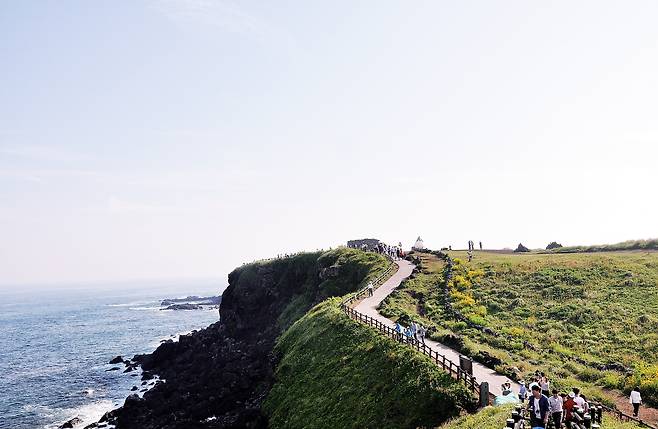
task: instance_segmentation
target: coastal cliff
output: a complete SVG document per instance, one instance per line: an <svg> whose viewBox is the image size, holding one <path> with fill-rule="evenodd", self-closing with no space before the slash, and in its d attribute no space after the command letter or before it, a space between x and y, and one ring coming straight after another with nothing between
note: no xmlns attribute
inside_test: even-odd
<svg viewBox="0 0 658 429"><path fill-rule="evenodd" d="M349 249L338 249L327 252L305 253L290 257L245 265L233 271L229 276L229 286L223 294L220 309L220 321L201 331L181 336L179 341L163 343L153 354L136 356L134 360L141 364L146 379L157 373L161 380L141 398L134 394L127 398L124 406L107 414L103 420L116 424L119 429L180 428L209 428L268 427L268 418L261 407L273 384L276 361L272 352L278 337L313 306L331 296L340 296L355 290L366 281L382 272L389 262L380 255Z"/></svg>

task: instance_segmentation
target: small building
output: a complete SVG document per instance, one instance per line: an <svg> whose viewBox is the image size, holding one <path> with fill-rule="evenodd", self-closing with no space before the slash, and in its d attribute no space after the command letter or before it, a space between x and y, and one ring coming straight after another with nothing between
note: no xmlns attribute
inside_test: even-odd
<svg viewBox="0 0 658 429"><path fill-rule="evenodd" d="M419 251L421 251L425 249L424 243L420 236L419 235L415 243L412 248L412 250Z"/></svg>
<svg viewBox="0 0 658 429"><path fill-rule="evenodd" d="M372 251L377 249L381 243L381 241L377 239L360 239L356 240L349 240L347 243L347 247L351 248L355 248L359 249Z"/></svg>

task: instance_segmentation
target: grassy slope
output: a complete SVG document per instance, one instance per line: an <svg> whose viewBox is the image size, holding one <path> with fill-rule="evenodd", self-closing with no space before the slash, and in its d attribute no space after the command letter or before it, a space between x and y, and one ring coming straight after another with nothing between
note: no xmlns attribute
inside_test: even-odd
<svg viewBox="0 0 658 429"><path fill-rule="evenodd" d="M505 427L506 419L511 418L511 413L514 407L513 404L499 407L486 407L476 414L463 416L450 421L439 428L441 429L499 429ZM604 416L603 427L607 429L634 429L640 427L633 423L622 423L609 416Z"/></svg>
<svg viewBox="0 0 658 429"><path fill-rule="evenodd" d="M294 258L311 259L314 275L309 277L310 281L304 291L293 298L281 315L278 322L282 329L286 329L294 322L301 317L316 303L332 296L340 296L356 290L369 280L379 276L391 263L384 257L379 254L346 248L339 248L325 252L305 253L293 257L293 265L300 267L309 265L294 260ZM317 288L312 284L317 277L315 273L332 266L337 268L337 276L324 279ZM285 259L268 261L265 263L280 264L287 263ZM287 278L283 277L280 283L285 283Z"/></svg>
<svg viewBox="0 0 658 429"><path fill-rule="evenodd" d="M280 338L276 350L281 359L276 372L277 382L267 398L264 408L270 417L270 425L275 428L322 428L326 427L355 428L400 428L435 425L457 414L462 408L472 408L474 399L466 389L443 372L426 357L405 347L346 317L339 308L339 299L331 299L319 305L298 321Z"/></svg>
<svg viewBox="0 0 658 429"><path fill-rule="evenodd" d="M551 250L556 253L587 252L603 252L627 250L658 250L658 239L650 239L648 240L632 240L614 244L604 245L580 246L576 246L562 247Z"/></svg>
<svg viewBox="0 0 658 429"><path fill-rule="evenodd" d="M465 275L477 273L460 287L460 292L474 298L474 303L465 298L457 305L472 319L506 335L502 338L496 338L466 327L463 322L455 322L442 311L443 294L435 287L443 267L431 255L423 255L424 272L385 302L383 310L387 315L420 318L436 329L433 336L442 341L451 343L469 354L481 357L487 354L503 360L498 370L511 373L513 368L523 377L538 367L554 377L555 385L566 389L575 384L584 385L586 394L605 399L605 395L596 385L628 390L635 383L640 383L646 400L658 401L658 254L654 253L631 252L587 254L502 254L477 252L472 264L464 263ZM635 369L636 377L625 378L619 372L594 370L590 364L620 362ZM587 366L565 357L570 356L586 360ZM451 252L451 256L465 259L465 252ZM535 347L536 351L523 346L524 340Z"/></svg>

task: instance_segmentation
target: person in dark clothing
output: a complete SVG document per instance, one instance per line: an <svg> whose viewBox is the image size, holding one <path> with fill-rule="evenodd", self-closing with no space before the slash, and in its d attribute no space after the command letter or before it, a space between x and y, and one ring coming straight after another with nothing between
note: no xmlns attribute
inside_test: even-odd
<svg viewBox="0 0 658 429"><path fill-rule="evenodd" d="M548 399L545 395L541 394L541 387L536 384L532 386L531 394L532 393L528 403L528 409L530 412L530 418L531 428L546 428L550 414L549 409L550 409Z"/></svg>

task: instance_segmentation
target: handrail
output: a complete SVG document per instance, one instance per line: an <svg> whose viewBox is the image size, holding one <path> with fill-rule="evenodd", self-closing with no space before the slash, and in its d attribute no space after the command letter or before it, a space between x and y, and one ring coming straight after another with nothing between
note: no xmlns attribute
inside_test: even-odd
<svg viewBox="0 0 658 429"><path fill-rule="evenodd" d="M340 306L347 316L354 320L365 324L375 328L388 337L401 343L409 346L429 357L437 366L439 366L457 380L461 381L472 391L479 397L480 393L480 386L475 377L464 370L459 366L445 356L433 350L428 346L420 341L413 338L408 338L402 335L389 326L372 317L358 311L351 306L355 302L359 299L366 293L367 287L364 287L353 295L343 300ZM389 279L392 268L396 265L392 264L372 283L378 286L384 283L384 278Z"/></svg>
<svg viewBox="0 0 658 429"><path fill-rule="evenodd" d="M597 403L596 405L599 406L608 413L612 414L621 421L632 421L643 427L646 427L652 429L658 429L657 427L646 422L637 417L629 415L625 413L620 410L611 408L601 403Z"/></svg>

